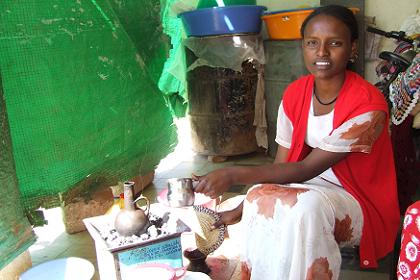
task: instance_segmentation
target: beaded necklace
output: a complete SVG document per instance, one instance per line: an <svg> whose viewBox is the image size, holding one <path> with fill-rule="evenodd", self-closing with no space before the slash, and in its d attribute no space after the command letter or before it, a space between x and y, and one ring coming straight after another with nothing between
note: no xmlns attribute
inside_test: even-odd
<svg viewBox="0 0 420 280"><path fill-rule="evenodd" d="M313 90L313 93L318 102L322 105L330 105L335 102L338 96L338 95L332 100L328 102L324 103L325 102L321 101L317 94L315 90Z"/></svg>

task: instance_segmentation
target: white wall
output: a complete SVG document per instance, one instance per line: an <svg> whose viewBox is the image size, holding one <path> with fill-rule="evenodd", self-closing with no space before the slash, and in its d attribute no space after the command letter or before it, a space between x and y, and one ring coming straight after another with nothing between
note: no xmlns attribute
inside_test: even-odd
<svg viewBox="0 0 420 280"><path fill-rule="evenodd" d="M406 18L420 12L420 0L401 0L397 1L379 0L365 0L365 15L371 17L375 17L376 27L385 31L399 31L402 24ZM365 75L366 79L374 83L377 79L375 71L375 67L378 62L376 61L366 62L365 69ZM381 38L379 50L385 50L392 51L395 49L396 45L392 39Z"/></svg>

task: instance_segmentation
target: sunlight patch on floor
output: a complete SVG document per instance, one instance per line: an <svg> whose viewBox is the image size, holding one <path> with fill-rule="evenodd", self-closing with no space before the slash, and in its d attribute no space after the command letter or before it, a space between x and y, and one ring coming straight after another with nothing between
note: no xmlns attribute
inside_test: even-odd
<svg viewBox="0 0 420 280"><path fill-rule="evenodd" d="M34 228L34 231L37 237L37 242L29 248L30 253L40 250L44 249L54 242L59 236L65 232L65 227L63 221L62 210L59 206L55 208L47 209L42 209L44 214L45 218L48 222L47 226L37 227Z"/></svg>
<svg viewBox="0 0 420 280"><path fill-rule="evenodd" d="M173 120L177 127L178 137L178 144L173 152L168 155L163 159L160 162L156 170L157 173L164 172L172 169L178 164L183 161L192 161L192 160L196 154L191 148L192 146L191 134L190 125L189 121L187 117Z"/></svg>

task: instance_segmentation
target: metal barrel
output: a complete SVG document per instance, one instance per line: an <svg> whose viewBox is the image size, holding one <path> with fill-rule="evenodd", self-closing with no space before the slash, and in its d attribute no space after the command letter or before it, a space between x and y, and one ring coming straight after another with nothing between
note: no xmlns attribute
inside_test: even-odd
<svg viewBox="0 0 420 280"><path fill-rule="evenodd" d="M255 133L255 127L253 126L254 116L255 97L256 93L258 76L257 70L249 60L242 63L242 71L235 71L228 68L201 66L187 72L187 79L189 99L189 118L191 127L191 131L193 150L199 154L213 156L213 155L226 156L245 154L255 151L257 147ZM186 55L187 63L195 60L196 58L193 52L186 48Z"/></svg>

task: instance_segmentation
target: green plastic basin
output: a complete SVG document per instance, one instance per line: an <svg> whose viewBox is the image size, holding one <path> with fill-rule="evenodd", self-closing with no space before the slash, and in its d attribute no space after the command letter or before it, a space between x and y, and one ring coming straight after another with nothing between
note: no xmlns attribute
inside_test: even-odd
<svg viewBox="0 0 420 280"><path fill-rule="evenodd" d="M234 5L256 5L256 0L199 0L197 7L197 9L213 7L233 6Z"/></svg>

